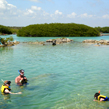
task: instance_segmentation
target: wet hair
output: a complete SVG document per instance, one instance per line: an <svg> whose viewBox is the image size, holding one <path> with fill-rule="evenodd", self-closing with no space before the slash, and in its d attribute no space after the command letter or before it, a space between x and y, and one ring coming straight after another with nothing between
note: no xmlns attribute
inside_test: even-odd
<svg viewBox="0 0 109 109"><path fill-rule="evenodd" d="M20 70L19 71L19 72L23 72L24 74L24 70L22 69Z"/></svg>
<svg viewBox="0 0 109 109"><path fill-rule="evenodd" d="M101 94L99 93L95 93L94 98L98 99L98 96Z"/></svg>
<svg viewBox="0 0 109 109"><path fill-rule="evenodd" d="M6 84L10 84L11 82L12 81L7 81L7 80L3 83Z"/></svg>

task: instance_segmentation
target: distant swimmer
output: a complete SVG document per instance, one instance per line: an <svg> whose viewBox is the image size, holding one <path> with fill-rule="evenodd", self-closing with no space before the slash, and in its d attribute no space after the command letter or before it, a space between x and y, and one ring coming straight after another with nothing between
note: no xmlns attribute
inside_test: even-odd
<svg viewBox="0 0 109 109"><path fill-rule="evenodd" d="M1 90L2 94L22 94L22 92L15 93L11 92L11 86L10 88L11 81L6 81L8 80L4 81L4 85L1 86Z"/></svg>
<svg viewBox="0 0 109 109"><path fill-rule="evenodd" d="M109 101L109 97L102 95L100 95L100 91L97 93L95 93L94 98L95 98L94 101Z"/></svg>
<svg viewBox="0 0 109 109"><path fill-rule="evenodd" d="M24 70L22 69L17 71L19 72L19 76L15 78L15 83L20 86L21 86L27 83L28 80L27 79L25 75L24 77Z"/></svg>

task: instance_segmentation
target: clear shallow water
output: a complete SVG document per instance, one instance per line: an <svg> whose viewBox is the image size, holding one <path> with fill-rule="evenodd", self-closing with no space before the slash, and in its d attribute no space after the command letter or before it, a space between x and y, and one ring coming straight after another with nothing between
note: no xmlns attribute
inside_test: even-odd
<svg viewBox="0 0 109 109"><path fill-rule="evenodd" d="M73 37L69 39L74 39L75 42L65 44L61 44L56 46L46 45L45 46L41 45L32 45L21 43L19 45L11 47L0 48L0 75L1 79L6 80L11 80L12 82L11 88L15 92L22 91L23 95L9 95L5 96L0 94L0 109L19 109L17 108L25 109L29 108L34 109L98 109L96 108L103 109L109 109L109 102L94 102L93 99L94 94L100 90L103 95L109 96L109 81L108 83L109 73L109 46L102 46L98 47L91 44L85 44L80 42L86 39L93 39L97 40L104 39L109 40L109 36L104 36L100 37ZM14 80L17 75L18 77L18 69L22 69L21 68L25 69L25 74L29 80L29 85L26 87L19 87L15 85ZM14 35L14 39L21 42L28 41L44 41L52 38L31 38L17 37ZM2 85L2 82L0 82L0 85Z"/></svg>

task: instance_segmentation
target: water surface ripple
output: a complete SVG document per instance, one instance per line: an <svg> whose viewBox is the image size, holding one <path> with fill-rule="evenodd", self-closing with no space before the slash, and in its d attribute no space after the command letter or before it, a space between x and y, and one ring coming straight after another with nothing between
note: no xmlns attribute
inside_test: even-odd
<svg viewBox="0 0 109 109"><path fill-rule="evenodd" d="M81 44L82 40L87 39L86 37L80 38L78 38L74 37L70 38L75 40L75 42L61 44L56 46L48 45L42 46L44 45L32 45L24 43L20 43L20 44L12 47L8 47L0 48L0 69L1 79L6 80L11 80L12 82L12 86L11 86L14 92L22 91L23 95L0 95L0 109L20 109L18 108L25 109L29 108L32 109L108 109L109 107L109 103L107 102L95 102L93 101L93 97L94 93L99 91L100 90L102 95L103 94L109 97L109 84L108 80L109 76L109 46L105 46L103 45L99 47L95 46L92 44L86 44L82 43ZM29 85L25 87L19 87L15 85L14 80L17 75L18 77L18 70L21 69L21 68L25 70L25 74L29 80ZM23 42L24 41L33 41L35 40L44 41L50 38L46 37L48 38L21 38L14 36L15 39ZM109 36L103 36L101 37L97 37L91 38L96 40L101 39L105 39L109 40ZM2 85L2 82L0 82L0 85Z"/></svg>

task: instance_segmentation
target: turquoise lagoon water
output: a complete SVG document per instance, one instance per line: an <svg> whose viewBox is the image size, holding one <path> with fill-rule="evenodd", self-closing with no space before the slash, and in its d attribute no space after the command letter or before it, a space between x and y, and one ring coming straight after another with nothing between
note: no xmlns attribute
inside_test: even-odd
<svg viewBox="0 0 109 109"><path fill-rule="evenodd" d="M109 36L103 36L101 37L69 37L74 40L74 42L61 44L56 46L48 45L33 45L24 43L20 43L20 44L12 47L8 47L0 48L0 78L4 80L11 80L12 82L11 87L14 93L20 91L24 94L20 95L0 95L0 109L28 109L26 108L35 109L109 109L109 102L93 102L94 94L100 90L103 95L109 96L109 46L103 45L98 47L93 44L88 44L82 43L83 40L88 39L93 39L97 40L104 39L109 40ZM24 69L26 77L29 79L29 85L22 87L18 87L14 82L16 76L17 78L19 69ZM48 37L40 38L31 38L18 37L15 35L13 35L14 39L21 42L30 41L44 41L51 38ZM0 86L3 84L1 80ZM55 37L51 37L52 40Z"/></svg>

